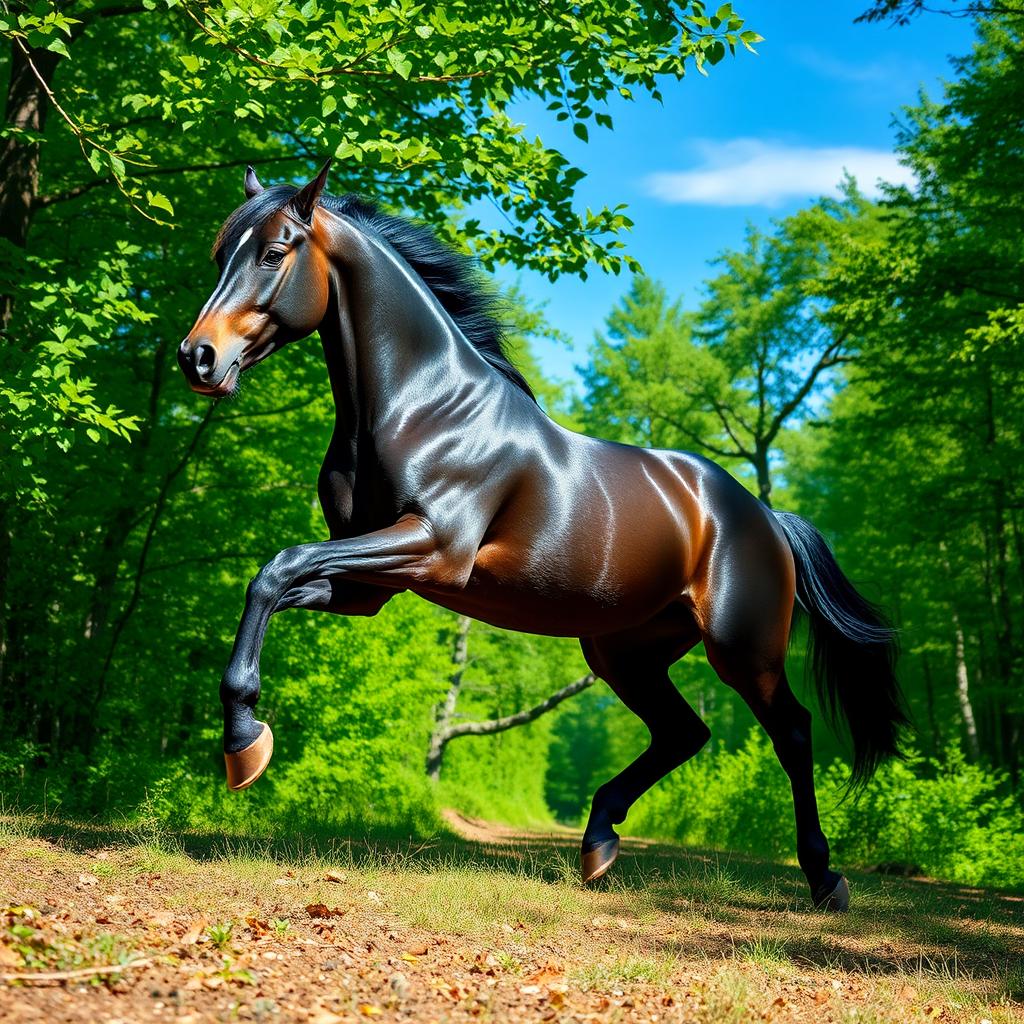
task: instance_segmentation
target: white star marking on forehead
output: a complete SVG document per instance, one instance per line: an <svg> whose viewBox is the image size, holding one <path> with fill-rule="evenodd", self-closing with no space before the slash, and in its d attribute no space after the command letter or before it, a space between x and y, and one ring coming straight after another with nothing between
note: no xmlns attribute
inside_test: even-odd
<svg viewBox="0 0 1024 1024"><path fill-rule="evenodd" d="M253 228L251 227L245 231L241 237L232 255L232 258L250 238L253 233Z"/></svg>

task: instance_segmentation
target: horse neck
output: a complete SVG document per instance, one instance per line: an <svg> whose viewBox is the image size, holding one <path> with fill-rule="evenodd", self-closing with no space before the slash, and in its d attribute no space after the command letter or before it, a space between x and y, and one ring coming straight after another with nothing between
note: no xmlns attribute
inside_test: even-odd
<svg viewBox="0 0 1024 1024"><path fill-rule="evenodd" d="M486 391L506 386L457 327L426 284L391 247L358 229L347 217L331 213L328 222L332 288L327 314L319 329L335 402L338 428L354 440L362 433L391 435L420 410L438 421L447 396L457 393L460 399L485 400Z"/></svg>

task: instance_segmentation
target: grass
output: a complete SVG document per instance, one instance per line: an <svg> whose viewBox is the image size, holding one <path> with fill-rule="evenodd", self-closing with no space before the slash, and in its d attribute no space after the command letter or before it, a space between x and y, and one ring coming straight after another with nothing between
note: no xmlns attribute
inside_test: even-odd
<svg viewBox="0 0 1024 1024"><path fill-rule="evenodd" d="M211 960L198 975L200 986L250 988L262 969L247 920L261 919L261 941L291 951L342 943L350 959L361 955L352 935L369 935L370 969L402 972L402 985L413 985L424 960L442 981L423 971L423 1000L440 999L448 1012L478 1016L481 977L494 980L487 998L542 1002L549 1009L595 1013L599 1019L626 1019L640 1005L664 1018L713 1022L792 1019L967 1022L1024 1020L1024 899L1010 894L919 880L851 873L852 908L846 916L811 911L798 870L747 857L628 841L612 874L596 889L583 889L577 881L574 837L532 837L487 844L440 835L430 842L362 837L254 837L112 829L51 819L8 817L0 820L0 877L19 888L6 897L14 907L64 885L75 893L75 902L145 892L134 919L174 914L179 921L202 920L200 944ZM30 966L89 963L151 953L160 946L154 930L144 924L70 939L67 949L47 936ZM398 1004L384 980L374 1003L352 1003L357 1020L370 1004L389 1014ZM305 908L317 904L339 913L314 929ZM379 951L382 932L397 950L387 962ZM429 943L429 955L407 952ZM466 975L446 989L444 978Z"/></svg>

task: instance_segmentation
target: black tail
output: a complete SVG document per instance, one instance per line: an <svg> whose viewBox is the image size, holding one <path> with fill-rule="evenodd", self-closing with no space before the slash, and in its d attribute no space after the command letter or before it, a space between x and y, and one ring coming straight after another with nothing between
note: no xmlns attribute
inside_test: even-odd
<svg viewBox="0 0 1024 1024"><path fill-rule="evenodd" d="M838 728L844 718L854 747L852 784L856 787L866 782L885 758L899 755L900 732L907 723L902 697L894 672L898 649L895 632L878 609L861 595L843 573L822 534L806 520L792 513L774 512L793 552L796 565L797 599L810 619L810 661L821 706L833 728Z"/></svg>

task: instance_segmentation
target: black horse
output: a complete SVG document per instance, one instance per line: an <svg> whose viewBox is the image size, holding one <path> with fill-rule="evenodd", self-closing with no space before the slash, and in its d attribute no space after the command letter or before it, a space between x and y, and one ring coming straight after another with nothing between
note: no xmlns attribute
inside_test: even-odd
<svg viewBox="0 0 1024 1024"><path fill-rule="evenodd" d="M716 464L691 453L637 449L572 433L547 418L502 350L500 330L467 262L438 243L431 234L355 198L324 195L328 167L304 187L262 187L250 167L245 178L246 201L223 225L214 247L221 278L178 353L193 390L213 397L231 393L240 373L291 341L319 331L335 400L337 424L319 476L319 494L331 539L284 549L254 577L222 687L228 785L241 789L257 779L272 756L272 733L252 714L260 692L259 654L273 612L303 607L348 615L373 615L396 593L407 589L448 608L509 629L579 637L586 661L651 731L650 747L595 794L582 848L584 882L603 876L618 854L617 824L641 793L702 748L710 732L669 680L668 667L701 641L718 676L743 696L769 735L794 792L798 856L816 906L842 910L849 904L846 880L829 868L829 847L820 827L814 789L810 715L796 700L785 677L784 660L796 600L809 613L814 664L825 711L845 720L854 744L854 779L864 780L896 747L903 716L894 671L895 641L883 618L845 579L819 532L795 515L770 511Z"/></svg>

